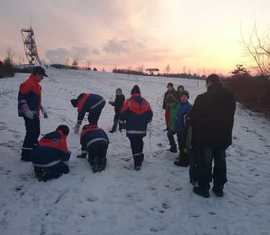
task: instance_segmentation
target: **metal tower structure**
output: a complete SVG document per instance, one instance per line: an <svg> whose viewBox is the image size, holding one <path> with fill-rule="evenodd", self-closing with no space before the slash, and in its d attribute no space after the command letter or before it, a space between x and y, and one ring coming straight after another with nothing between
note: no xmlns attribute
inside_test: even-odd
<svg viewBox="0 0 270 235"><path fill-rule="evenodd" d="M41 62L38 55L37 47L34 35L34 32L31 26L30 28L26 29L21 29L21 33L24 46L25 54L29 64L33 65L36 64L40 64L41 66Z"/></svg>

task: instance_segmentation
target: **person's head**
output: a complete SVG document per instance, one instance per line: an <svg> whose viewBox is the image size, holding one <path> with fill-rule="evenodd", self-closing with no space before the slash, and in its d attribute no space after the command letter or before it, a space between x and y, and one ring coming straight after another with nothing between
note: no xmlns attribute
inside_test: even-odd
<svg viewBox="0 0 270 235"><path fill-rule="evenodd" d="M122 89L121 88L117 88L116 91L116 95L122 95Z"/></svg>
<svg viewBox="0 0 270 235"><path fill-rule="evenodd" d="M71 99L70 101L72 105L74 108L78 106L78 101L83 97L84 93L82 93L75 99Z"/></svg>
<svg viewBox="0 0 270 235"><path fill-rule="evenodd" d="M221 83L220 84L220 79L218 75L216 74L212 74L208 76L206 80L206 83L207 89L213 86L220 85Z"/></svg>
<svg viewBox="0 0 270 235"><path fill-rule="evenodd" d="M184 90L184 86L183 85L179 85L177 88L178 93L179 92L183 92Z"/></svg>
<svg viewBox="0 0 270 235"><path fill-rule="evenodd" d="M32 71L32 74L35 75L39 82L45 77L48 77L44 68L40 66L35 66Z"/></svg>
<svg viewBox="0 0 270 235"><path fill-rule="evenodd" d="M183 90L181 94L180 99L181 103L186 103L188 101L189 97L189 92L185 90Z"/></svg>
<svg viewBox="0 0 270 235"><path fill-rule="evenodd" d="M173 83L169 82L167 85L168 92L169 91L170 91L174 89L174 87Z"/></svg>
<svg viewBox="0 0 270 235"><path fill-rule="evenodd" d="M68 136L69 132L69 127L66 125L59 125L56 130L56 131L60 131L64 134L62 135Z"/></svg>
<svg viewBox="0 0 270 235"><path fill-rule="evenodd" d="M131 95L137 94L141 94L141 93L140 89L138 85L134 85L131 91Z"/></svg>

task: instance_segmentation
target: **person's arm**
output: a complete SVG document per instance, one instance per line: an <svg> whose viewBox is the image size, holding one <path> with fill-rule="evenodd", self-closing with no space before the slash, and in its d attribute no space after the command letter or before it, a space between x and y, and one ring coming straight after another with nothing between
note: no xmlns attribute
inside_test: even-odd
<svg viewBox="0 0 270 235"><path fill-rule="evenodd" d="M18 100L19 112L25 117L29 119L33 119L36 114L36 112L31 110L30 109L29 105L27 101L27 97L31 91L32 88L31 87L29 84L23 83L25 84L21 84L19 91Z"/></svg>

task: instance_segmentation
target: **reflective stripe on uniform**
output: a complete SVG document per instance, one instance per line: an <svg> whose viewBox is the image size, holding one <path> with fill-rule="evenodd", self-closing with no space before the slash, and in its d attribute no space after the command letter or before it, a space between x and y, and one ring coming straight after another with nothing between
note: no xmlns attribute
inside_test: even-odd
<svg viewBox="0 0 270 235"><path fill-rule="evenodd" d="M100 100L100 101L90 107L90 109L94 109L95 108L104 102L106 101L103 99Z"/></svg>
<svg viewBox="0 0 270 235"><path fill-rule="evenodd" d="M42 167L40 168L45 167L43 168L47 167L50 167L55 165L61 162L61 160L56 160L58 161L51 162L47 164L39 164L33 163L33 166L38 167Z"/></svg>
<svg viewBox="0 0 270 235"><path fill-rule="evenodd" d="M104 138L96 138L92 140L87 143L87 147L88 147L94 143L100 141L108 142L108 140Z"/></svg>
<svg viewBox="0 0 270 235"><path fill-rule="evenodd" d="M139 156L143 154L142 152L140 153L133 154L133 156Z"/></svg>
<svg viewBox="0 0 270 235"><path fill-rule="evenodd" d="M127 134L146 134L146 131L130 130L126 131Z"/></svg>

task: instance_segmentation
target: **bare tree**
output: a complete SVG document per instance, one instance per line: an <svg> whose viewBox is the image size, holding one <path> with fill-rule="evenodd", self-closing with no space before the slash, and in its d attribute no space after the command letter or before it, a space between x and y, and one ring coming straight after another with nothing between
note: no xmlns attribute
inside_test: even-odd
<svg viewBox="0 0 270 235"><path fill-rule="evenodd" d="M168 64L165 69L166 73L169 74L170 72L170 65Z"/></svg>
<svg viewBox="0 0 270 235"><path fill-rule="evenodd" d="M241 31L242 36L242 40L245 47L248 53L252 58L256 64L257 69L260 74L261 75L265 76L270 75L270 35L269 33L263 36L259 35L258 30L256 24L254 24L254 26L247 42L247 39L246 41Z"/></svg>

